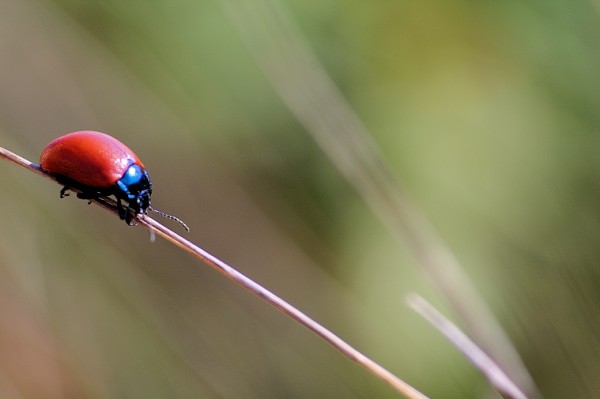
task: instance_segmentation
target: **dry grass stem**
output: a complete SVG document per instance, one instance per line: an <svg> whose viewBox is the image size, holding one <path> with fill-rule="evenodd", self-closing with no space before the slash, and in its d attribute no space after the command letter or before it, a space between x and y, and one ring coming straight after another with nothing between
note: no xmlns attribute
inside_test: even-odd
<svg viewBox="0 0 600 399"><path fill-rule="evenodd" d="M390 384L395 390L410 399L428 399L425 395L393 374L389 371L354 348L342 339L295 307L224 262L188 240L182 237L146 215L137 215L139 223L197 258L248 290L314 332L349 358L376 376ZM41 170L39 166L5 149L0 146L0 157L8 160L22 167L51 179L56 180ZM116 204L111 198L102 198L91 201L118 215Z"/></svg>
<svg viewBox="0 0 600 399"><path fill-rule="evenodd" d="M493 387L504 397L508 399L527 399L527 395L521 391L491 357L480 348L465 334L453 323L443 315L422 297L416 294L412 294L408 296L407 301L411 308L423 317L447 338L456 348L460 350L471 363L483 373Z"/></svg>
<svg viewBox="0 0 600 399"><path fill-rule="evenodd" d="M472 336L525 391L537 395L537 388L509 338L482 299L452 252L428 221L407 196L393 175L368 131L329 76L291 16L280 2L263 0L220 0L221 4L235 24L253 56L284 102L342 174L397 240L409 249L420 266L464 323Z"/></svg>

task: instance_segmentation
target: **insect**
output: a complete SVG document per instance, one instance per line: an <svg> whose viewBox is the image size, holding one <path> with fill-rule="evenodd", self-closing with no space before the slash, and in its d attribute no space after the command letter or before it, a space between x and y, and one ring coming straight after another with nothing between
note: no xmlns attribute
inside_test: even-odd
<svg viewBox="0 0 600 399"><path fill-rule="evenodd" d="M132 225L133 218L139 214L146 214L148 209L181 224L189 232L188 226L180 219L151 207L152 184L149 175L142 162L132 150L115 138L107 134L95 131L77 131L60 137L49 143L44 149L40 157L40 168L52 175L64 186L59 193L61 198L70 195L66 192L72 188L78 190L77 198L91 200L99 197L113 195L117 201L118 214L128 225ZM122 202L126 202L128 206L124 206Z"/></svg>

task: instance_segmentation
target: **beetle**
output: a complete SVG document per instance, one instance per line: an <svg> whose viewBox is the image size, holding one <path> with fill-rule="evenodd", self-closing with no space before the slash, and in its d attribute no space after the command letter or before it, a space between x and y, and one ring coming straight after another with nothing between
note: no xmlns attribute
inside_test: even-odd
<svg viewBox="0 0 600 399"><path fill-rule="evenodd" d="M66 192L72 188L78 190L77 198L90 200L112 195L116 198L118 213L121 219L126 221L127 225L132 225L133 218L139 214L146 214L148 209L176 221L189 231L188 226L182 221L174 216L162 212L151 207L152 184L148 173L138 156L124 144L115 138L107 134L95 131L86 130L69 133L50 142L43 150L40 157L40 165L41 169L53 176L63 187L60 192L60 198L70 195ZM129 206L123 206L123 200Z"/></svg>

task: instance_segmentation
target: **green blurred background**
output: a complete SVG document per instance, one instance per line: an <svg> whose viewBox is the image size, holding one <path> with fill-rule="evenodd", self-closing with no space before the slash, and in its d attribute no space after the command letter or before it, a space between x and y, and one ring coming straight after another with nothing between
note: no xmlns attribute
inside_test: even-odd
<svg viewBox="0 0 600 399"><path fill-rule="evenodd" d="M443 301L404 246L398 245L285 105L255 61L261 57L241 36L257 26L251 11L231 20L232 10L252 9L253 1L3 0L0 4L0 145L34 161L49 140L74 130L101 130L117 137L135 150L150 171L154 185L153 206L183 218L192 228L189 238L287 299L433 398L493 398L486 381L454 348L404 304L407 292L420 292L447 311ZM600 398L600 97L600 3L593 1L338 1L305 2L296 0L281 3L386 157L393 174L452 249L515 344L545 398ZM397 394L299 325L160 238L152 245L145 230L126 227L122 221L83 201L58 198L59 186L4 161L0 166L0 398L396 398Z"/></svg>

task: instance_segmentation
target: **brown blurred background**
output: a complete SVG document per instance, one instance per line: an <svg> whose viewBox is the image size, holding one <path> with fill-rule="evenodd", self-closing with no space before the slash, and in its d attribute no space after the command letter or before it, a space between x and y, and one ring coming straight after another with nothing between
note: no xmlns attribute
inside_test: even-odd
<svg viewBox="0 0 600 399"><path fill-rule="evenodd" d="M74 130L102 130L122 140L141 157L153 178L153 206L182 218L193 228L188 237L293 303L433 398L494 398L485 380L448 342L404 305L407 292L419 292L446 310L445 303L403 246L398 245L282 101L260 66L262 44L247 36L265 16L235 10L253 9L253 1L3 0L0 4L0 145L35 162L49 140ZM279 2L364 124L406 191L452 249L515 344L545 398L594 398L600 393L600 78L600 16L597 3L584 1L490 1L334 2ZM73 197L59 201L59 186L3 161L0 167L0 398L396 398L397 394L296 323L159 238L153 245L142 228L127 228L122 221ZM277 30L265 35L279 41Z"/></svg>

